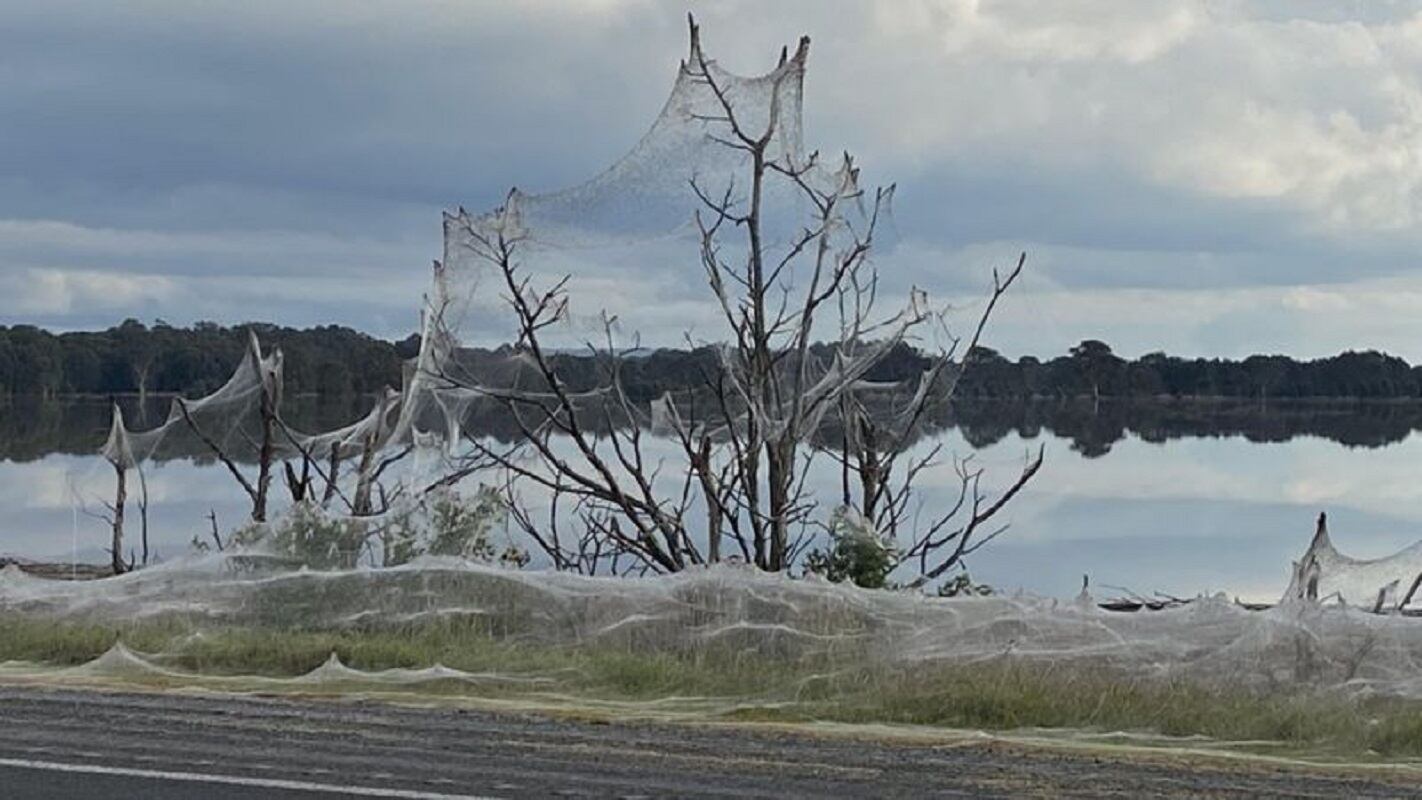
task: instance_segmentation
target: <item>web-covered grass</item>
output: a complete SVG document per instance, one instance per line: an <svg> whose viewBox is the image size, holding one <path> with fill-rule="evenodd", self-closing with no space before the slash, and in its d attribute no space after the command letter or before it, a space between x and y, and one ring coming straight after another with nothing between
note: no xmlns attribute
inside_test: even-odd
<svg viewBox="0 0 1422 800"><path fill-rule="evenodd" d="M543 701L577 699L591 709L603 704L648 704L692 717L750 722L826 722L894 724L994 731L1053 729L1207 738L1214 741L1341 756L1368 754L1388 758L1422 756L1422 702L1379 698L1359 699L1312 691L1276 695L1207 687L1188 680L1158 681L1113 672L1002 661L969 664L847 665L822 657L783 659L723 651L636 653L619 647L531 645L499 641L474 624L444 621L382 629L327 631L224 627L202 629L192 621L173 617L130 624L49 622L23 618L0 619L0 661L19 662L65 667L94 664L122 642L144 655L133 659L154 669L108 670L108 677L163 686L224 686L219 679L268 678L274 683L246 685L271 691L286 681L288 690L305 694L360 692L383 688L379 676L389 671L420 671L441 665L450 677L410 682L399 690L427 698L450 697ZM305 680L331 665L332 654L346 669L320 680Z"/></svg>
<svg viewBox="0 0 1422 800"><path fill-rule="evenodd" d="M1306 605L1253 613L1216 599L1165 612L1126 614L1026 597L942 599L799 580L728 568L649 579L593 579L434 560L394 569L323 572L274 570L237 556L182 561L103 581L65 583L0 572L0 681L379 697L697 720L913 725L938 728L1184 737L1190 746L1228 746L1393 760L1422 757L1422 700L1413 677L1422 626L1413 619Z"/></svg>

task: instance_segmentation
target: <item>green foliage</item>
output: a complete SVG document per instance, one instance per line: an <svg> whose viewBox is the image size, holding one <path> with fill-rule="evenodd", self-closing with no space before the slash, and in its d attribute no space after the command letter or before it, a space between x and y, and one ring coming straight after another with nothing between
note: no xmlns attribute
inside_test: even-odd
<svg viewBox="0 0 1422 800"><path fill-rule="evenodd" d="M820 575L832 582L850 581L863 588L886 588L890 574L897 565L898 557L892 543L885 541L862 516L852 509L842 506L835 510L830 521L830 545L828 550L815 550L806 554L805 567L807 572Z"/></svg>
<svg viewBox="0 0 1422 800"><path fill-rule="evenodd" d="M488 563L497 560L508 566L521 566L527 563L529 556L511 545L500 553L491 539L493 530L504 522L506 510L502 497L494 487L482 485L468 498L453 489L444 489L431 493L419 504L394 518L382 532L384 550L383 563L387 566L398 566L423 555L460 557L468 560Z"/></svg>
<svg viewBox="0 0 1422 800"><path fill-rule="evenodd" d="M329 515L314 502L304 501L295 504L275 522L267 525L254 525L238 532L233 541L237 546L262 544L276 554L289 558L313 569L351 569L358 563L369 531L364 520Z"/></svg>
<svg viewBox="0 0 1422 800"><path fill-rule="evenodd" d="M251 523L230 534L229 546L240 549L257 548L313 569L328 570L351 569L358 563L374 538L380 543L379 562L385 567L398 566L425 555L456 557L474 561L522 568L529 560L528 553L510 544L501 551L495 546L492 533L504 521L506 510L501 495L492 487L482 485L469 497L449 488L430 493L419 503L381 518L362 519L330 514L310 500L296 503L272 523ZM192 546L199 551L208 551L208 544L195 536Z"/></svg>
<svg viewBox="0 0 1422 800"><path fill-rule="evenodd" d="M430 555L455 556L473 560L491 561L496 553L488 535L495 523L503 520L504 504L493 487L481 486L473 498L466 500L453 491L437 492L430 502L431 534L427 551Z"/></svg>

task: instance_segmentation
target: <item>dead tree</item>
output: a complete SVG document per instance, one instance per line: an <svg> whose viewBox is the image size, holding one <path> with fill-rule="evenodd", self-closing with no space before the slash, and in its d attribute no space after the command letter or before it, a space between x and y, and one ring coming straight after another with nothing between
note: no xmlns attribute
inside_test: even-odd
<svg viewBox="0 0 1422 800"><path fill-rule="evenodd" d="M127 570L122 557L125 509L127 498L127 466L120 464L113 464L116 475L116 493L113 502L106 505L110 513L111 541L110 551L113 574L121 574Z"/></svg>
<svg viewBox="0 0 1422 800"><path fill-rule="evenodd" d="M615 373L622 354L609 344L612 379L609 390L580 395L569 390L557 374L552 356L542 345L539 334L566 314L565 281L538 292L521 272L515 255L522 240L501 229L490 233L469 223L466 233L479 254L497 269L519 328L518 346L531 364L538 384L532 389L473 384L468 378L444 369L438 377L449 384L492 399L508 411L538 463L532 465L520 454L474 442L477 469L492 465L543 488L556 498L571 497L588 536L581 539L584 545L595 542L593 564L603 559L626 559L655 572L674 572L705 561L682 523L690 504L689 475L682 483L689 488L669 500L656 489L659 467L648 462L644 454L641 418L622 389ZM540 537L538 543L558 565L584 564L591 572L586 546L575 553ZM592 430L586 424L590 415L609 423L604 430ZM465 466L439 484L448 484L472 471ZM558 444L569 442L575 452L565 456ZM635 421L629 425L614 424L619 417ZM516 514L515 522L527 518Z"/></svg>
<svg viewBox="0 0 1422 800"><path fill-rule="evenodd" d="M260 420L260 445L258 453L258 476L253 502L252 520L261 522L266 520L268 500L276 442L275 429L281 401L282 383L282 355L279 348L273 354L274 365L269 369L264 366L256 338L254 333L251 338L251 344L260 382L259 408Z"/></svg>
<svg viewBox="0 0 1422 800"><path fill-rule="evenodd" d="M700 48L698 26L690 22L691 54L681 69L708 100L709 112L694 116L714 143L739 155L743 174L691 178L699 256L709 291L725 326L719 368L696 397L660 399L650 413L633 407L620 380L620 366L632 348L618 349L610 320L604 320L604 342L587 345L604 372L598 389L575 393L558 374L556 357L542 341L543 332L567 316L566 278L539 289L520 264L526 238L514 193L505 207L479 219L462 212L449 218L463 244L500 282L517 327L517 354L533 373L533 382L514 387L483 381L447 364L433 376L447 392L472 392L495 401L514 418L525 448L506 451L473 441L480 463L492 463L572 506L585 534L562 542L554 529L542 536L530 514L513 514L558 567L590 570L589 563L621 564L624 569L669 572L720 559L726 542L760 570L786 571L811 538L826 508L805 488L811 462L822 450L811 443L829 419L859 406L856 386L894 349L943 318L916 289L902 308L888 313L879 310L879 277L869 258L893 195L893 186L865 192L859 185L859 169L847 154L834 164L786 148L779 103L798 92L809 47L808 37L770 73L769 108L747 110ZM865 435L844 468L858 469L867 516L887 523L890 534L904 522L912 478L925 464L908 470L901 488L889 489L898 441L876 441L869 417L855 413ZM974 538L1040 466L1040 457L996 503L977 500L978 473L965 473L963 486L976 498L966 523L945 534L951 514L917 534L909 551L919 557L954 548L946 559L923 557L923 581L936 577L989 537ZM645 455L645 424L660 426L680 443L684 462L672 469ZM906 417L921 416L953 360L951 351L935 361ZM788 194L808 213L790 233L767 203ZM971 340L975 344L997 301L1021 272L1023 261L998 282ZM699 505L707 525L708 544L704 553L687 530ZM436 297L431 305L437 321L449 308L449 298ZM912 418L893 438L902 440L914 426ZM828 332L829 345L814 344Z"/></svg>
<svg viewBox="0 0 1422 800"><path fill-rule="evenodd" d="M287 488L293 502L303 502L312 492L311 459L303 454L301 472L298 474L289 461L283 461L284 474Z"/></svg>
<svg viewBox="0 0 1422 800"><path fill-rule="evenodd" d="M277 450L276 434L278 430L282 385L282 355L280 349L275 350L270 360L264 358L257 337L253 332L249 337L248 356L258 389L259 439L255 444L258 474L255 483L248 479L224 447L194 416L187 402L182 398L175 398L174 403L187 427L227 469L251 500L250 520L261 524L267 520L269 490L272 476L272 469ZM238 426L242 421L226 417L223 423Z"/></svg>
<svg viewBox="0 0 1422 800"><path fill-rule="evenodd" d="M842 396L840 409L842 428L839 451L833 455L841 464L842 503L853 508L893 546L900 562L912 562L917 576L909 585L917 587L934 580L963 564L965 558L1005 531L1006 526L992 524L994 519L1039 471L1044 461L1044 447L1027 456L1016 478L993 499L982 490L983 471L972 466L972 456L952 459L958 482L957 498L945 508L925 512L914 489L921 472L939 464L944 455L941 443L903 465L902 475L896 478L900 461L933 413L950 405L958 382L967 368L997 303L1019 277L1025 265L1025 252L1005 276L994 270L992 291L967 343L950 335L915 386L892 385L878 390L853 388Z"/></svg>
<svg viewBox="0 0 1422 800"><path fill-rule="evenodd" d="M134 454L129 432L126 427L123 412L116 402L111 407L111 427L101 454L115 472L115 495L112 501L102 501L105 512L89 515L104 519L110 530L110 554L114 573L119 574L133 568L137 563L148 564L150 559L149 532L149 496L145 473ZM139 492L135 502L139 513L141 561L133 553L126 564L122 557L129 493L129 476L131 472L137 475Z"/></svg>
<svg viewBox="0 0 1422 800"><path fill-rule="evenodd" d="M139 486L140 490L137 504L139 512L140 530L141 564L147 566L150 560L149 521L149 494L144 470L140 467L136 470L139 480Z"/></svg>
<svg viewBox="0 0 1422 800"><path fill-rule="evenodd" d="M135 465L122 412L117 403L113 403L111 409L111 428L102 451L104 457L115 472L115 495L112 501L102 501L105 511L101 513L84 512L106 521L110 531L110 545L111 565L114 574L122 574L128 567L122 557L128 489L128 471ZM145 551L146 555L146 489L143 498Z"/></svg>

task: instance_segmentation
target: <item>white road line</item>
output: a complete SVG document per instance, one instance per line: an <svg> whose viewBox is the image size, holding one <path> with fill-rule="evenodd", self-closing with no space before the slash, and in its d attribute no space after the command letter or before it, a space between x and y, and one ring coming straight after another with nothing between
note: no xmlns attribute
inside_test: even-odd
<svg viewBox="0 0 1422 800"><path fill-rule="evenodd" d="M73 773L133 777L196 783L213 783L258 788L282 789L379 798L400 798L410 800L496 800L490 796L461 795L402 789L389 789L363 786L328 784L294 780L257 778L242 776L142 769L21 759L0 758L0 767L7 767Z"/></svg>

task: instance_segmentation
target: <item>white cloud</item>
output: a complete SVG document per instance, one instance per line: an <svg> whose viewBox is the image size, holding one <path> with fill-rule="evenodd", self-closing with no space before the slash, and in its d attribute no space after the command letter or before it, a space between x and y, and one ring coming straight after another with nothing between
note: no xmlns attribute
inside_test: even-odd
<svg viewBox="0 0 1422 800"><path fill-rule="evenodd" d="M12 315L52 315L83 311L125 309L145 304L162 303L173 299L177 294L175 282L163 276L127 274L56 268L29 268L6 274L0 274L0 312Z"/></svg>
<svg viewBox="0 0 1422 800"><path fill-rule="evenodd" d="M218 230L176 231L88 226L68 221L48 219L0 219L0 267L32 258L84 259L86 267L114 263L121 271L152 270L159 264L167 272L200 273L218 272L225 263L240 259L247 267L244 275L336 272L346 275L356 272L390 272L404 269L423 270L422 250L437 252L438 242L424 245L361 236L316 232L269 230Z"/></svg>
<svg viewBox="0 0 1422 800"><path fill-rule="evenodd" d="M873 22L879 31L890 36L918 37L926 33L938 41L942 53L951 56L989 51L1013 61L1031 63L1110 61L1134 64L1155 59L1183 41L1201 21L1202 11L1181 3L1142 1L1125 4L1101 1L1050 4L1011 2L984 3L977 0L910 0L903 2L874 4Z"/></svg>
<svg viewBox="0 0 1422 800"><path fill-rule="evenodd" d="M1112 342L1123 355L1136 356L1155 349L1178 355L1240 357L1256 353L1282 353L1301 358L1325 357L1346 350L1381 350L1419 363L1422 357L1422 276L1362 280L1339 284L1187 290L1179 289L1061 289L1029 279L1002 302L986 335L985 343L1010 355L1055 355L1087 337ZM982 297L962 295L960 317L973 318Z"/></svg>
<svg viewBox="0 0 1422 800"><path fill-rule="evenodd" d="M1024 165L1125 166L1150 181L1222 198L1270 200L1301 215L1301 224L1338 233L1405 229L1422 215L1422 86L1418 81L1420 16L1371 23L1264 17L1256 4L1171 1L1131 3L1064 2L1051 4L962 0L877 4L855 58L818 61L811 99L830 104L832 119L878 157L913 164L989 151Z"/></svg>
<svg viewBox="0 0 1422 800"><path fill-rule="evenodd" d="M1348 311L1354 307L1346 295L1346 287L1342 288L1332 287L1325 289L1314 287L1302 286L1286 290L1283 294L1282 305L1286 308L1304 312L1331 312Z"/></svg>

